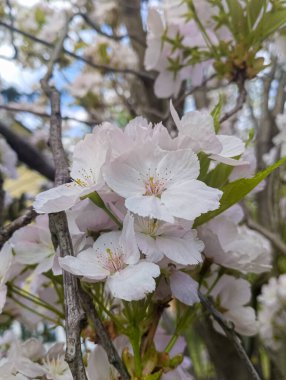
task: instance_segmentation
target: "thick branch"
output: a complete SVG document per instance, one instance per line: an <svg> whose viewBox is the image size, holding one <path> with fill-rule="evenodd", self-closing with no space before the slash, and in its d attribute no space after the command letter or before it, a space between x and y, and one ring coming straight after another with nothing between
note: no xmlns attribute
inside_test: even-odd
<svg viewBox="0 0 286 380"><path fill-rule="evenodd" d="M30 168L38 172L47 178L52 181L54 178L54 170L53 166L49 164L44 156L32 145L24 138L18 135L0 121L0 132L6 140L7 142L17 154L19 160L24 163Z"/></svg>
<svg viewBox="0 0 286 380"><path fill-rule="evenodd" d="M70 273L63 271L64 302L65 304L65 318L66 340L67 345L65 358L68 363L72 373L74 380L87 380L82 357L80 336L83 323L85 320L85 316L80 306L78 291L78 280ZM60 103L60 98L59 93L54 89L50 89L51 109L50 142L56 169L55 184L60 185L66 183L69 179L69 171L66 158L61 141L61 126ZM65 212L50 214L50 226L54 244L59 246L61 258L68 255L74 256L73 248L68 228L67 218Z"/></svg>

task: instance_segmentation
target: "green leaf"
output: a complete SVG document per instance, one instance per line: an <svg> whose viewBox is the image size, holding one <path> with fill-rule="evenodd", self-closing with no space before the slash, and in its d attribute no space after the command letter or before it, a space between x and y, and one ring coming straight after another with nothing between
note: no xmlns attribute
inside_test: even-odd
<svg viewBox="0 0 286 380"><path fill-rule="evenodd" d="M220 129L220 122L219 122L222 109L224 103L223 96L221 95L219 95L219 100L217 104L215 106L211 113L214 122L215 132L218 133Z"/></svg>
<svg viewBox="0 0 286 380"><path fill-rule="evenodd" d="M231 21L229 25L231 28L233 34L237 41L239 39L238 37L242 35L243 36L247 36L249 32L247 23L247 19L244 14L244 11L241 5L239 0L226 0L229 11L229 14Z"/></svg>
<svg viewBox="0 0 286 380"><path fill-rule="evenodd" d="M233 169L233 167L232 166L221 163L208 173L204 181L207 185L212 187L221 189L227 182L228 178L231 173Z"/></svg>
<svg viewBox="0 0 286 380"><path fill-rule="evenodd" d="M207 222L216 216L220 214L241 200L249 193L263 180L277 168L281 165L286 162L286 157L264 170L258 173L252 178L245 178L232 182L228 184L222 189L223 195L220 201L220 206L217 210L211 211L198 217L194 224L194 228Z"/></svg>
<svg viewBox="0 0 286 380"><path fill-rule="evenodd" d="M249 0L247 3L247 16L250 23L250 26L253 27L256 22L263 11L265 3L265 0Z"/></svg>
<svg viewBox="0 0 286 380"><path fill-rule="evenodd" d="M263 41L271 35L281 27L286 24L286 9L281 9L273 11L272 11L265 14L258 24L257 27L254 32L255 40L258 41L262 42Z"/></svg>
<svg viewBox="0 0 286 380"><path fill-rule="evenodd" d="M198 178L198 180L204 181L207 175L208 169L209 169L210 161L209 157L204 153L199 151L198 156L200 163L200 174Z"/></svg>

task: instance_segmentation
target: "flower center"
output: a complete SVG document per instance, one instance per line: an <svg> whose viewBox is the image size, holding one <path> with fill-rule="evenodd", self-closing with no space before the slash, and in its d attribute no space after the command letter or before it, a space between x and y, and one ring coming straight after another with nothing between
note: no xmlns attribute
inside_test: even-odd
<svg viewBox="0 0 286 380"><path fill-rule="evenodd" d="M101 255L101 260L102 266L112 274L125 268L126 266L125 262L124 261L124 254L120 251L122 250L113 250L112 252L110 248L106 248L106 249L103 255Z"/></svg>
<svg viewBox="0 0 286 380"><path fill-rule="evenodd" d="M161 179L156 179L152 176L150 176L145 182L145 191L144 195L146 196L150 196L153 195L159 198L160 198L161 195L166 188L165 186L167 182Z"/></svg>

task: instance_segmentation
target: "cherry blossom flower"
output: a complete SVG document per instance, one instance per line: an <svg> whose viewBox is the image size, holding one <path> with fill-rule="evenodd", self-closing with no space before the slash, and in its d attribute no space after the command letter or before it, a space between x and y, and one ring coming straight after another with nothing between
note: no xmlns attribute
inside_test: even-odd
<svg viewBox="0 0 286 380"><path fill-rule="evenodd" d="M62 268L74 274L96 282L106 280L106 289L111 293L113 297L120 298L128 301L137 300L144 298L146 294L155 291L155 283L154 279L160 275L160 269L156 264L140 260L140 255L135 238L133 217L127 214L123 226L123 231L114 231L102 234L95 242L93 247L79 253L77 257L67 256L59 259Z"/></svg>
<svg viewBox="0 0 286 380"><path fill-rule="evenodd" d="M15 262L18 263L28 265L33 265L38 264L34 272L36 274L46 272L53 267L55 256L55 252L51 238L49 227L48 215L40 215L35 220L35 224L26 226L16 231L10 240L15 256Z"/></svg>
<svg viewBox="0 0 286 380"><path fill-rule="evenodd" d="M65 360L65 353L63 349L64 343L56 343L54 346L53 345L42 360L42 365L43 371L47 379L52 380L72 380L73 377L67 362Z"/></svg>
<svg viewBox="0 0 286 380"><path fill-rule="evenodd" d="M107 152L107 146L103 144L97 133L92 134L87 134L83 140L76 144L73 156L73 161L71 169L71 176L73 182L56 187L41 193L37 195L34 204L35 210L39 213L47 213L56 212L69 209L80 200L80 198L102 188L103 184L101 176L101 166L105 163Z"/></svg>
<svg viewBox="0 0 286 380"><path fill-rule="evenodd" d="M285 351L282 349L284 345L284 341L286 321L286 307L285 309L286 295L285 289L286 285L286 275L284 274L276 278L272 277L267 284L263 284L261 294L258 298L260 305L258 313L259 329L259 333L265 345L277 354L282 353L284 359Z"/></svg>
<svg viewBox="0 0 286 380"><path fill-rule="evenodd" d="M199 173L199 164L197 156L189 149L185 149L173 151L164 151L154 144L148 142L120 157L104 167L104 177L110 188L126 199L125 204L128 210L140 216L154 218L168 222L174 223L174 217L193 220L201 214L219 207L219 200L222 194L220 190L212 188L197 180Z"/></svg>
<svg viewBox="0 0 286 380"><path fill-rule="evenodd" d="M227 275L223 275L212 289L209 295L212 297L217 308L223 315L225 319L231 321L234 325L236 331L243 335L250 336L256 334L258 325L256 320L254 308L245 305L251 300L251 294L250 283L243 279L234 277ZM215 274L207 279L208 286L212 287L216 277ZM223 333L223 330L215 321L214 326L216 330Z"/></svg>
<svg viewBox="0 0 286 380"><path fill-rule="evenodd" d="M213 119L210 113L205 110L188 112L180 119L171 101L170 103L170 110L175 123L179 131L179 137L181 140L181 144L184 148L186 144L192 148L195 153L203 152L209 155L211 159L233 166L240 165L245 165L245 162L233 158L241 155L244 151L244 144L237 136L221 135L217 135L215 132Z"/></svg>
<svg viewBox="0 0 286 380"><path fill-rule="evenodd" d="M251 230L245 226L239 226L238 223L243 219L243 213L241 207L236 205L225 212L213 219L205 225L199 228L199 235L205 244L205 249L204 253L206 257L212 260L216 263L226 267L235 269L245 273L262 273L271 270L271 246L268 240L256 231Z"/></svg>
<svg viewBox="0 0 286 380"><path fill-rule="evenodd" d="M204 247L203 243L197 237L196 231L189 228L185 228L181 225L177 224L169 224L156 219L143 218L135 215L134 219L135 223L135 227L136 237L140 250L146 255L148 260L155 262L160 261L165 256L169 259L177 263L185 265L191 265L196 264L202 261L201 253Z"/></svg>

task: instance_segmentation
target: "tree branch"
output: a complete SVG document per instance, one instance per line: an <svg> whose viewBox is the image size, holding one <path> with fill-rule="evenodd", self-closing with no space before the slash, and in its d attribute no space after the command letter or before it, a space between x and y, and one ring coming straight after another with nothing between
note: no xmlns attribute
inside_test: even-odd
<svg viewBox="0 0 286 380"><path fill-rule="evenodd" d="M111 67L107 65L93 63L85 58L76 54L65 48L63 48L63 52L71 57L83 62L89 66L99 70L105 71L103 72L108 73L115 73L128 74L136 76L142 79L152 79L153 77L145 72L142 72L127 68L121 68ZM6 28L24 36L32 40L37 43L41 44L54 50L54 44L47 42L36 37L31 34L21 30L13 26L2 21L0 21L0 25Z"/></svg>
<svg viewBox="0 0 286 380"><path fill-rule="evenodd" d="M38 172L53 182L54 176L54 169L52 165L50 165L46 158L32 145L24 138L18 135L0 121L0 132L14 151L16 152L19 160L24 163L30 168Z"/></svg>
<svg viewBox="0 0 286 380"><path fill-rule="evenodd" d="M239 338L234 331L232 326L230 326L228 322L224 319L223 315L218 311L216 309L211 301L198 290L198 294L201 302L205 309L208 311L223 330L226 335L233 344L237 352L240 357L244 362L248 370L250 375L253 380L261 380L261 379L251 361L247 355L243 347Z"/></svg>
<svg viewBox="0 0 286 380"><path fill-rule="evenodd" d="M239 94L237 99L235 107L228 112L227 112L221 117L220 122L221 123L222 123L234 115L240 110L241 110L246 100L247 94L244 83L244 82L243 78L241 81L237 83L238 87Z"/></svg>
<svg viewBox="0 0 286 380"><path fill-rule="evenodd" d="M80 338L82 326L86 319L83 311L80 306L78 291L78 280L69 272L63 271L63 283L64 293L65 315L66 343L67 343L65 360L67 361L71 370L74 380L87 380L85 369L83 362L81 348L81 340ZM63 184L69 181L69 171L66 158L61 140L61 127L60 98L59 93L54 89L50 88L51 112L50 137L50 143L56 168L55 181L56 186ZM60 250L60 256L64 257L68 255L74 256L74 253L68 226L67 218L65 212L50 214L50 227L53 240L55 247L59 246Z"/></svg>
<svg viewBox="0 0 286 380"><path fill-rule="evenodd" d="M12 106L8 104L0 104L0 109L2 109L13 112L19 112L28 113L44 118L50 118L51 115L45 112L38 111L26 108L22 108L15 105ZM73 121L91 126L96 125L94 124L99 124L99 121L94 120L88 121L78 119L73 117L67 116L62 116L62 121Z"/></svg>
<svg viewBox="0 0 286 380"><path fill-rule="evenodd" d="M2 227L0 231L0 249L8 239L12 236L14 232L32 222L32 221L37 215L36 211L31 207L26 210L24 214L20 216L9 224L5 226Z"/></svg>
<svg viewBox="0 0 286 380"><path fill-rule="evenodd" d="M107 354L109 362L117 369L120 375L122 380L129 380L130 377L121 359L110 338L96 310L92 299L89 294L80 287L79 290L80 298L84 309L85 309L86 313L91 319L93 323L101 344L105 350Z"/></svg>

